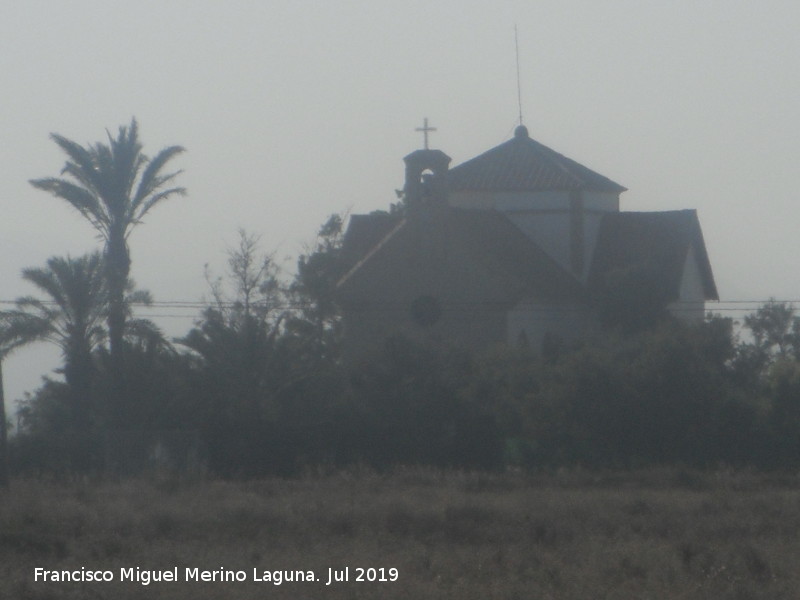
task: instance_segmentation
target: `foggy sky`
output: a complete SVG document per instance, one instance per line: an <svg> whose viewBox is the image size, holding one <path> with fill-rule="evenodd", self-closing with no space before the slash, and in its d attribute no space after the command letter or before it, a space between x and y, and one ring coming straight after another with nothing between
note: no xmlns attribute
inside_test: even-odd
<svg viewBox="0 0 800 600"><path fill-rule="evenodd" d="M65 203L29 186L28 179L58 175L65 159L47 136L55 131L82 143L99 141L136 115L145 152L152 155L167 145L183 144L188 152L173 162L190 194L158 206L131 236L132 276L158 300L200 300L205 292L204 262L223 270L225 248L234 242L238 226L262 235L264 250L275 251L287 270L329 213L386 208L404 179L402 157L423 144L415 130L427 116L436 129L430 144L452 156L454 166L510 138L518 119L514 26L518 26L524 121L534 139L629 188L622 196L622 210L697 209L722 300L800 299L797 173L800 120L800 3L785 1L618 1L560 0L480 2L421 0L379 2L221 1L202 0L115 2L104 0L5 1L0 22L0 89L4 90L0 148L0 301L35 291L20 279L21 268L43 265L50 255L79 255L100 246L90 226ZM58 351L39 346L16 353L4 366L9 404L58 364ZM191 312L157 320L171 336L185 334L192 325Z"/></svg>

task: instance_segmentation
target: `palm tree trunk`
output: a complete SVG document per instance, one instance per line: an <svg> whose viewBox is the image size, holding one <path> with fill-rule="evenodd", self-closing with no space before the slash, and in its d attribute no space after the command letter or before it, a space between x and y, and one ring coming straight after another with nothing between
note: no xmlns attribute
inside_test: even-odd
<svg viewBox="0 0 800 600"><path fill-rule="evenodd" d="M68 428L71 442L71 460L73 468L80 472L86 472L90 467L92 453L91 448L91 443L93 432L90 426L90 400L92 373L91 351L88 347L73 348L72 352L67 357L64 368L64 374L68 389L71 421Z"/></svg>
<svg viewBox="0 0 800 600"><path fill-rule="evenodd" d="M2 371L2 357L0 357L0 449L0 487L5 488L9 486L9 466L7 430L4 389Z"/></svg>
<svg viewBox="0 0 800 600"><path fill-rule="evenodd" d="M115 416L118 421L117 425L123 425L125 413L129 408L127 404L125 380L124 350L123 345L126 314L125 295L130 267L130 258L124 235L121 233L110 238L106 250L109 290L109 310L108 319L112 383L114 396Z"/></svg>

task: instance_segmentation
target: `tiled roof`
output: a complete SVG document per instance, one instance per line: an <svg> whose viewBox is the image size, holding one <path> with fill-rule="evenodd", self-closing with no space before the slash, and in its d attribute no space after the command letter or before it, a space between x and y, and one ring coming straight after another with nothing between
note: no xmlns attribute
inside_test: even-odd
<svg viewBox="0 0 800 600"><path fill-rule="evenodd" d="M698 218L695 209L657 212L628 212L610 213L604 216L598 236L589 278L589 286L596 289L603 285L606 275L613 270L646 265L657 279L664 282L670 296L677 299L689 245L693 245L703 281L704 294L707 300L718 300L718 295Z"/></svg>
<svg viewBox="0 0 800 600"><path fill-rule="evenodd" d="M515 132L514 138L487 151L482 154L451 169L448 174L448 185L451 190L529 191L584 189L622 193L626 188L543 145L529 137L527 129L520 125Z"/></svg>

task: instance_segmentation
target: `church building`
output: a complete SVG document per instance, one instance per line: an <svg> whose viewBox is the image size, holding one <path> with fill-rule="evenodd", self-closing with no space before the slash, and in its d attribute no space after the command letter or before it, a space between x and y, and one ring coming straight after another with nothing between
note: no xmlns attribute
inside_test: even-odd
<svg viewBox="0 0 800 600"><path fill-rule="evenodd" d="M445 152L426 148L418 150L405 157L404 210L395 215L384 212L352 216L341 249L348 269L337 286L344 319L345 351L352 359L373 354L388 336L396 334L478 349L501 343L528 346L537 351L550 342L567 343L597 335L620 323L635 328L638 322L668 312L681 319L703 319L706 301L719 299L696 211L620 212L620 195L626 188L530 138L527 127L519 125L511 139L453 168Z"/></svg>

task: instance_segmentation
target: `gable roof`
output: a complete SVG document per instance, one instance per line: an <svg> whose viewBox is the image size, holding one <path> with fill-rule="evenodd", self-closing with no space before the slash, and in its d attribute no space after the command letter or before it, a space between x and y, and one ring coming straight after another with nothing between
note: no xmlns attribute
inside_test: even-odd
<svg viewBox="0 0 800 600"><path fill-rule="evenodd" d="M472 159L450 169L448 173L449 190L516 191L570 190L583 189L620 193L626 188L541 144L529 137L527 128L520 126L515 130L514 138L495 147Z"/></svg>
<svg viewBox="0 0 800 600"><path fill-rule="evenodd" d="M494 273L502 275L511 286L522 294L541 293L561 299L582 296L584 291L578 282L566 272L549 255L527 236L502 213L495 210L471 210L449 207L445 207L432 218L439 220L437 231L448 238L453 250L466 260L479 261ZM360 269L370 261L380 260L381 251L397 236L414 235L417 223L425 222L424 231L431 232L430 215L413 214L406 218L377 214L371 214L351 222L343 242L343 255L351 258L347 264L348 270L336 286L341 290L347 288L354 277L358 278ZM521 298L516 295L509 299L509 304L517 303Z"/></svg>
<svg viewBox="0 0 800 600"><path fill-rule="evenodd" d="M702 279L705 298L709 300L718 300L718 295L698 218L695 209L657 212L627 212L609 213L604 216L600 227L588 281L590 288L599 289L603 284L608 273L614 270L642 266L648 268L658 281L663 281L670 295L677 299L689 247L693 247Z"/></svg>

